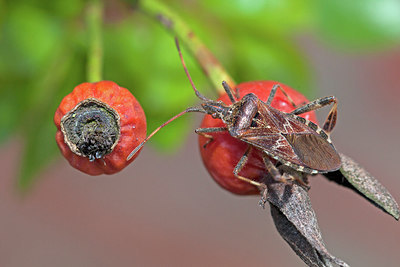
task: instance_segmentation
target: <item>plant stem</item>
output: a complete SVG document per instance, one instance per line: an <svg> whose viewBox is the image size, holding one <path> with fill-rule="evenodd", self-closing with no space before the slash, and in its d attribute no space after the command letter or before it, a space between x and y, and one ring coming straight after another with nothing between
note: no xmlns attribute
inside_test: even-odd
<svg viewBox="0 0 400 267"><path fill-rule="evenodd" d="M223 93L222 81L226 81L233 89L235 86L235 82L211 52L192 31L182 19L165 5L156 0L137 0L136 3L136 7L155 19L170 32L176 36L179 40L190 52L194 56L204 72L212 84L215 90L219 93Z"/></svg>
<svg viewBox="0 0 400 267"><path fill-rule="evenodd" d="M89 37L88 61L87 64L87 82L96 82L102 80L103 56L102 37L103 8L103 0L89 0L87 7L87 25Z"/></svg>

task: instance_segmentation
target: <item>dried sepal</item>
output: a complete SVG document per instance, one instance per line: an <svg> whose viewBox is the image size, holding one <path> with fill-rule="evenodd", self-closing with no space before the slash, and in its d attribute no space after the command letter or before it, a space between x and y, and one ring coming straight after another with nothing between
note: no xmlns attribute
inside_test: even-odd
<svg viewBox="0 0 400 267"><path fill-rule="evenodd" d="M385 187L375 178L356 162L347 156L340 154L342 162L342 166L340 170L333 172L323 174L326 178L350 189L356 192L368 200L376 206L392 216L397 220L399 220L400 216L399 206L395 200Z"/></svg>
<svg viewBox="0 0 400 267"><path fill-rule="evenodd" d="M80 156L88 157L90 161L102 158L113 151L119 140L121 134L120 127L120 116L115 110L107 104L95 98L88 98L78 103L75 107L62 117L60 125L64 136L64 140L72 152Z"/></svg>
<svg viewBox="0 0 400 267"><path fill-rule="evenodd" d="M279 183L269 183L267 200L270 204L271 208L271 212L277 229L283 238L303 261L309 266L332 266L332 264L340 266L348 266L346 263L330 254L326 248L324 243L314 210L312 208L310 199L306 190L295 183L291 184Z"/></svg>

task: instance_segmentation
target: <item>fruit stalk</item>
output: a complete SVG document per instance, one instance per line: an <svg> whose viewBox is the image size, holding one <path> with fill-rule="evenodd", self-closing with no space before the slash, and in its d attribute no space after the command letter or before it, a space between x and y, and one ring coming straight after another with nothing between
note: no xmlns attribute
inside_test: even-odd
<svg viewBox="0 0 400 267"><path fill-rule="evenodd" d="M102 80L103 53L102 40L102 34L103 10L103 0L92 0L88 2L87 9L87 19L86 21L88 30L89 38L89 46L87 68L87 82L97 82Z"/></svg>

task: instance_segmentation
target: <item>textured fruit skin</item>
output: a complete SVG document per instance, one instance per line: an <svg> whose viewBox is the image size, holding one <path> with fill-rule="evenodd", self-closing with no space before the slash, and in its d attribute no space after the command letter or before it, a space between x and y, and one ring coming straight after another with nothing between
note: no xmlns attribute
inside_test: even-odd
<svg viewBox="0 0 400 267"><path fill-rule="evenodd" d="M248 145L244 142L231 136L228 132L221 132L219 133L209 133L213 136L213 140L204 149L204 145L207 141L207 138L199 135L199 148L204 165L214 180L223 188L235 194L244 195L248 195L259 194L259 189L255 186L240 180L233 175L233 170L243 155ZM239 88L240 98L249 93L253 93L259 97L262 101L266 102L272 88L275 84L279 84L292 99L297 106L310 102L302 94L284 84L274 81L253 81L239 84L236 88ZM243 176L258 181L266 171L262 158L262 154L258 149L254 149L250 155L247 163L240 173ZM290 112L295 109L279 88L271 104L271 106L284 112ZM215 127L223 127L226 125L219 119L214 119L209 115L205 115L200 127L202 128ZM313 111L300 115L303 117L317 124L315 112ZM226 93L225 93L219 99L230 106L231 103Z"/></svg>
<svg viewBox="0 0 400 267"><path fill-rule="evenodd" d="M136 98L126 89L119 86L115 83L111 81L101 81L94 83L83 83L74 88L72 92L64 97L55 113L54 122L57 128L56 137L56 141L64 157L69 161L70 165L79 170L90 175L111 174L121 171L124 168L138 156L139 152L130 160L126 161L127 157L132 150L143 141L146 136L146 118L143 110ZM91 162L87 157L83 157L73 153L65 142L63 133L60 125L62 117L72 109L80 102L89 98L95 98L107 104L119 114L120 118L120 129L121 133L119 141L111 153L107 154L103 158Z"/></svg>

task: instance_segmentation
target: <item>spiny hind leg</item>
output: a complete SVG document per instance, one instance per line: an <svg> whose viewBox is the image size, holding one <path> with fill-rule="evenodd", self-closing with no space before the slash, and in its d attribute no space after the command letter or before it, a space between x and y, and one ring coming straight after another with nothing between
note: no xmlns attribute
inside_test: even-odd
<svg viewBox="0 0 400 267"><path fill-rule="evenodd" d="M337 116L337 100L335 96L327 96L325 97L319 98L300 107L291 112L291 114L297 115L301 114L318 109L319 109L325 106L333 103L333 105L329 112L329 113L324 123L323 128L324 131L329 134L332 131L336 124Z"/></svg>
<svg viewBox="0 0 400 267"><path fill-rule="evenodd" d="M209 133L222 132L227 131L227 128L225 127L211 127L209 128L198 128L195 130L195 134L196 133L207 138L208 139L204 145L203 144L203 148L207 148L206 147L209 143L213 141L213 136L208 134Z"/></svg>

